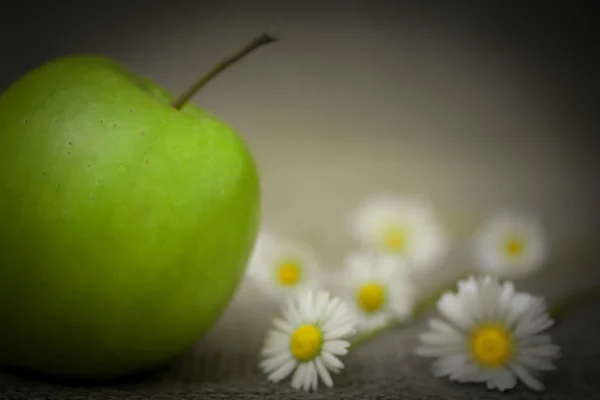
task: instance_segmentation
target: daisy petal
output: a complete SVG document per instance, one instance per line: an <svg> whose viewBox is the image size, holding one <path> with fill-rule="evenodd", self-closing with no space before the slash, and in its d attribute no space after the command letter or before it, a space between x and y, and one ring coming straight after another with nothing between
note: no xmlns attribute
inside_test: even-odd
<svg viewBox="0 0 600 400"><path fill-rule="evenodd" d="M323 364L320 358L318 356L315 360L315 365L318 373L325 385L330 388L333 387L333 381L331 376L328 370L327 369Z"/></svg>
<svg viewBox="0 0 600 400"><path fill-rule="evenodd" d="M323 351L321 355L322 359L323 362L325 366L331 369L335 369L340 370L344 368L344 364L335 356L327 351Z"/></svg>
<svg viewBox="0 0 600 400"><path fill-rule="evenodd" d="M507 314L505 321L508 326L514 326L518 319L532 307L536 302L536 298L530 294L518 293L513 296L512 301L508 307Z"/></svg>
<svg viewBox="0 0 600 400"><path fill-rule="evenodd" d="M299 302L300 311L305 317L307 322L315 323L314 318L315 317L313 307L313 297L312 292L306 292Z"/></svg>
<svg viewBox="0 0 600 400"><path fill-rule="evenodd" d="M544 384L537 379L524 367L520 365L516 364L512 364L510 367L521 381L530 389L536 391L543 391L545 388Z"/></svg>
<svg viewBox="0 0 600 400"><path fill-rule="evenodd" d="M334 355L345 355L348 353L348 349L350 345L351 344L347 341L343 340L329 340L324 343L324 350L328 351Z"/></svg>
<svg viewBox="0 0 600 400"><path fill-rule="evenodd" d="M302 386L305 379L305 377L308 373L308 368L306 363L301 363L297 368L292 378L291 385L294 389L300 389Z"/></svg>
<svg viewBox="0 0 600 400"><path fill-rule="evenodd" d="M550 344L552 340L551 339L550 335L546 334L541 335L537 335L521 338L518 343L519 348L525 348L538 346L543 345Z"/></svg>
<svg viewBox="0 0 600 400"><path fill-rule="evenodd" d="M474 316L479 316L483 314L482 303L480 297L479 282L472 277L469 277L468 279L458 282L458 289L461 294L461 298L463 301L462 307L471 318Z"/></svg>
<svg viewBox="0 0 600 400"><path fill-rule="evenodd" d="M503 391L513 388L516 384L516 378L514 374L508 370L504 369L500 371L493 374L492 378L494 385L498 390Z"/></svg>
<svg viewBox="0 0 600 400"><path fill-rule="evenodd" d="M261 351L260 353L262 357L266 357L269 358L276 355L281 354L284 350L286 346L276 347L277 346L272 346L270 347L264 347Z"/></svg>
<svg viewBox="0 0 600 400"><path fill-rule="evenodd" d="M294 326L287 321L284 320L279 318L275 318L273 321L273 325L278 329L288 334L292 333L294 330Z"/></svg>
<svg viewBox="0 0 600 400"><path fill-rule="evenodd" d="M353 334L354 330L354 328L352 324L348 324L337 327L337 328L330 331L329 331L325 328L322 329L325 331L325 339L328 340L333 340L342 338L347 337Z"/></svg>
<svg viewBox="0 0 600 400"><path fill-rule="evenodd" d="M277 382L281 380L286 378L294 369L297 365L296 360L290 359L269 375L267 379L272 382Z"/></svg>
<svg viewBox="0 0 600 400"><path fill-rule="evenodd" d="M314 366L312 362L308 362L304 365L306 366L306 371L304 376L304 380L302 383L302 389L305 391L309 391L310 388L314 378L316 377L316 371Z"/></svg>
<svg viewBox="0 0 600 400"><path fill-rule="evenodd" d="M502 288L502 291L498 303L498 309L495 318L499 320L506 320L508 310L513 299L514 293L515 292L514 288L514 284L511 282L505 282Z"/></svg>
<svg viewBox="0 0 600 400"><path fill-rule="evenodd" d="M284 305L283 310L283 315L285 319L295 326L298 326L302 324L303 320L302 316L298 310L295 302L290 301Z"/></svg>
<svg viewBox="0 0 600 400"><path fill-rule="evenodd" d="M292 360L292 356L288 353L283 353L263 361L260 364L263 369L265 373L269 373L280 367L286 363L290 360Z"/></svg>
<svg viewBox="0 0 600 400"><path fill-rule="evenodd" d="M529 336L538 334L550 328L554 324L554 320L547 318L542 318L537 320L528 322L522 322L515 328L514 333L515 337L518 338L528 337Z"/></svg>
<svg viewBox="0 0 600 400"><path fill-rule="evenodd" d="M320 316L322 319L317 322L322 323L324 322L325 311L330 299L330 294L326 291L322 290L317 293L317 294L315 302L315 310L316 314Z"/></svg>
<svg viewBox="0 0 600 400"><path fill-rule="evenodd" d="M547 357L554 358L560 356L560 347L556 345L552 344L543 345L522 349L522 353L528 355L543 357Z"/></svg>
<svg viewBox="0 0 600 400"><path fill-rule="evenodd" d="M271 345L275 345L283 343L287 343L289 336L289 335L284 332L283 332L276 330L272 330L268 333L266 342L270 344Z"/></svg>
<svg viewBox="0 0 600 400"><path fill-rule="evenodd" d="M318 370L317 372L314 360L311 362L313 371L312 376L312 384L311 386L313 391L315 391L318 389L319 379Z"/></svg>
<svg viewBox="0 0 600 400"><path fill-rule="evenodd" d="M440 299L437 304L440 313L444 316L451 322L463 329L467 330L472 327L474 322L461 305L462 302L458 300L457 296L452 293L445 293Z"/></svg>
<svg viewBox="0 0 600 400"><path fill-rule="evenodd" d="M468 365L467 357L463 354L457 354L445 356L439 359L433 364L432 369L434 376L438 377L449 376L454 375L455 376L463 374Z"/></svg>
<svg viewBox="0 0 600 400"><path fill-rule="evenodd" d="M440 319L436 318L433 318L428 321L430 329L436 332L437 332L454 336L455 335L460 335L459 331L453 327L448 323Z"/></svg>
<svg viewBox="0 0 600 400"><path fill-rule="evenodd" d="M521 365L529 369L541 371L548 371L555 370L556 366L548 359L533 355L527 354L520 354L517 358L517 362Z"/></svg>
<svg viewBox="0 0 600 400"><path fill-rule="evenodd" d="M329 302L329 303L326 308L325 315L323 316L329 320L332 316L336 314L337 309L340 307L341 303L342 303L340 298L336 297Z"/></svg>

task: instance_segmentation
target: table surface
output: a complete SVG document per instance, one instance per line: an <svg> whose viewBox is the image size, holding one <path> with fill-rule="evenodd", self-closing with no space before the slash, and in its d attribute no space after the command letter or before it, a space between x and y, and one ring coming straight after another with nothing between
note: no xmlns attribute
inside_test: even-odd
<svg viewBox="0 0 600 400"><path fill-rule="evenodd" d="M125 381L101 386L79 386L4 372L0 373L0 399L86 399L105 400L128 399L305 399L420 399L554 399L600 399L600 342L597 338L600 331L600 308L596 303L577 308L552 329L553 339L563 348L563 356L557 363L558 368L544 377L546 391L540 394L528 391L522 384L506 393L488 391L483 385L457 384L432 377L429 368L429 361L409 354L414 347L416 334L423 328L421 321L403 329L386 332L357 348L346 357L346 370L336 377L334 389L321 388L317 393L306 394L296 391L285 381L278 384L268 383L256 365L257 340L252 339L243 346L226 338L222 342L232 344L217 348L213 343L201 344L193 351L171 365L158 371Z"/></svg>

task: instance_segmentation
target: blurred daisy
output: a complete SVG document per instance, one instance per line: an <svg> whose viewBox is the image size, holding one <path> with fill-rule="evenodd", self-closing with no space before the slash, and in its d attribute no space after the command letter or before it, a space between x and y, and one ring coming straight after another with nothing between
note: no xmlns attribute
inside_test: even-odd
<svg viewBox="0 0 600 400"><path fill-rule="evenodd" d="M247 273L248 278L266 293L272 297L278 299L307 288L316 288L320 283L322 279L321 267L315 254L310 248L294 242L286 238L277 238L269 233L261 232L257 240Z"/></svg>
<svg viewBox="0 0 600 400"><path fill-rule="evenodd" d="M338 373L344 366L339 357L347 354L350 344L346 339L355 333L353 321L347 307L339 298L331 296L326 290L307 290L292 296L283 307L283 319L274 319L274 329L268 333L267 338L261 353L263 359L260 365L270 381L275 382L281 381L293 373L291 385L294 389L317 390L319 377L328 388L334 386L330 372Z"/></svg>
<svg viewBox="0 0 600 400"><path fill-rule="evenodd" d="M356 212L353 221L353 231L359 241L374 250L392 254L406 258L410 266L418 269L425 270L437 264L448 248L448 244L443 230L432 207L421 199L385 196L370 199L361 205Z"/></svg>
<svg viewBox="0 0 600 400"><path fill-rule="evenodd" d="M447 320L433 319L429 322L430 331L420 336L421 345L416 351L417 355L439 358L433 365L433 375L440 377L447 376L450 380L458 382L485 382L488 388L502 391L515 387L518 378L530 389L538 391L543 390L544 386L539 379L540 372L554 369L553 361L560 356L560 348L552 343L549 335L542 333L554 323L547 314L545 300L528 294L515 292L513 284L509 282L502 284L488 276L480 279L470 278L458 283L458 293L447 293L441 297L437 304L438 311Z"/></svg>
<svg viewBox="0 0 600 400"><path fill-rule="evenodd" d="M548 256L547 244L540 224L532 218L509 213L499 213L486 223L475 237L474 250L478 268L482 269L485 273L508 279L517 279L526 277L535 273L542 267Z"/></svg>
<svg viewBox="0 0 600 400"><path fill-rule="evenodd" d="M349 304L357 322L357 329L362 332L369 331L382 327L393 321L402 321L410 317L413 309L415 292L407 269L403 260L389 255L364 252L350 255L343 269L335 274L335 284L339 286L342 297Z"/></svg>

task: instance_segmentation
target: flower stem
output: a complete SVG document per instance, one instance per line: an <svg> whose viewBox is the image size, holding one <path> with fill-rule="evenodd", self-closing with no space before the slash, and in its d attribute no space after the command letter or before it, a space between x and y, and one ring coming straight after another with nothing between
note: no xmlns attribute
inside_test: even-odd
<svg viewBox="0 0 600 400"><path fill-rule="evenodd" d="M402 324L398 322L390 322L380 327L367 332L362 333L358 335L352 340L350 341L353 348L364 344L377 335L382 332L391 328L400 326Z"/></svg>

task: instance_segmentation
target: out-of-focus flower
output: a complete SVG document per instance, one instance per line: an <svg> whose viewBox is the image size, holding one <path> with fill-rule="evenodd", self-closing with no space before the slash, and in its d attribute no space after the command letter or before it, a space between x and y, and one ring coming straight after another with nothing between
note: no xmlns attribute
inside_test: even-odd
<svg viewBox="0 0 600 400"><path fill-rule="evenodd" d="M322 283L323 275L319 261L314 251L309 247L283 237L276 237L272 234L262 231L258 238L247 271L247 276L250 281L255 283L266 294L277 300L289 295L306 289L319 287Z"/></svg>
<svg viewBox="0 0 600 400"><path fill-rule="evenodd" d="M337 297L333 297L326 290L307 290L292 296L283 306L283 319L274 319L274 329L269 332L261 354L263 358L260 365L270 381L275 382L281 381L293 373L290 385L296 389L302 389L306 391L318 389L319 377L328 388L334 386L330 371L337 374L344 366L339 357L347 354L350 343L345 339L355 334L353 319L346 305Z"/></svg>
<svg viewBox="0 0 600 400"><path fill-rule="evenodd" d="M380 252L388 253L405 258L411 267L420 272L425 272L438 265L441 259L447 252L449 245L446 235L432 207L421 199L410 197L379 196L370 199L362 204L355 213L352 223L353 231L358 240L371 249Z"/></svg>
<svg viewBox="0 0 600 400"><path fill-rule="evenodd" d="M338 286L340 290L340 296L347 302L356 318L358 331L367 332L384 326L395 321L403 321L410 317L414 306L415 292L409 272L403 260L390 255L368 252L357 252L349 256L344 267L333 275L335 279L334 285Z"/></svg>
<svg viewBox="0 0 600 400"><path fill-rule="evenodd" d="M547 259L548 255L548 249L545 237L539 222L532 218L507 212L503 212L495 215L486 222L475 236L474 245L474 252L476 259L476 265L484 273L507 279L518 279L528 277L539 271Z"/></svg>
<svg viewBox="0 0 600 400"><path fill-rule="evenodd" d="M437 358L433 365L433 374L438 377L448 377L451 381L486 383L488 388L503 391L515 387L518 378L530 389L539 391L545 388L539 378L540 372L554 369L553 361L560 356L560 347L551 343L550 335L542 333L554 323L547 313L544 299L524 293L515 292L514 285L510 282L501 284L494 278L487 276L479 279L472 278L459 282L457 293L448 292L441 297L437 304L438 311L446 319L430 319L429 324L429 331L420 336L421 346L415 351L418 355Z"/></svg>

